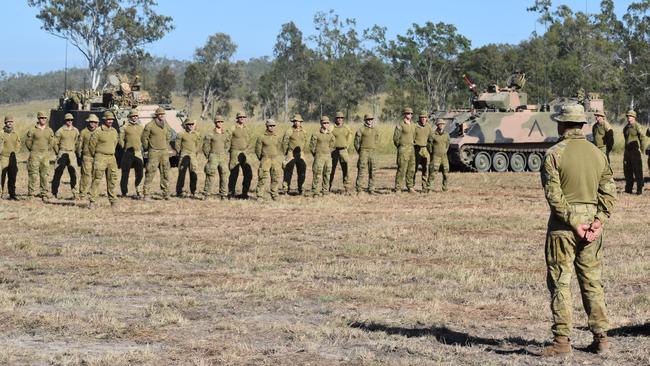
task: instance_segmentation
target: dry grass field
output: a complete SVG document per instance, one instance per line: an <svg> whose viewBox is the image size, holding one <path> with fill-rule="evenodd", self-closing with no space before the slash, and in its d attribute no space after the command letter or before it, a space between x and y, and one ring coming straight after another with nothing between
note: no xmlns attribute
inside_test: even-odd
<svg viewBox="0 0 650 366"><path fill-rule="evenodd" d="M95 211L66 199L44 203L38 200L0 201L0 365L218 365L449 364L558 364L535 355L550 337L550 315L545 279L543 245L548 211L537 174L452 173L450 192L425 194L390 194L396 167L392 155L383 155L378 179L379 195L349 196L334 194L321 198L286 196L275 202L177 199L146 202L124 199L113 209L103 197ZM614 216L606 226L605 263L606 295L611 320L613 353L605 358L583 351L591 340L578 296L574 296L575 311L574 354L566 364L650 364L650 192L641 196L620 194ZM622 186L621 155L612 156L619 190ZM26 193L26 169L20 164L19 195ZM65 174L61 195L71 197ZM341 189L339 171L333 190Z"/></svg>

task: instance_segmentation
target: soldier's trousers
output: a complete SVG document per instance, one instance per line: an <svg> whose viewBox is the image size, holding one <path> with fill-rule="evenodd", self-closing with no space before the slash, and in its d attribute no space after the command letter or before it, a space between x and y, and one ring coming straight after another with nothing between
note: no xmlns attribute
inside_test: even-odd
<svg viewBox="0 0 650 366"><path fill-rule="evenodd" d="M635 182L637 186L637 192L642 192L644 183L643 180L643 171L641 153L639 150L629 151L626 150L624 153L624 158L623 167L626 184L625 185L625 192L631 193Z"/></svg>
<svg viewBox="0 0 650 366"><path fill-rule="evenodd" d="M28 196L35 196L37 180L40 182L40 196L45 197L48 195L48 191L49 161L49 152L31 152L27 162L29 179L28 182Z"/></svg>
<svg viewBox="0 0 650 366"><path fill-rule="evenodd" d="M334 178L336 169L338 164L340 163L343 179L343 184L345 191L349 190L350 181L349 180L348 167L349 161L349 156L347 148L338 148L331 152L331 165L332 165L330 177L329 182L331 188Z"/></svg>
<svg viewBox="0 0 650 366"><path fill-rule="evenodd" d="M551 218L549 222L549 230L546 237L545 252L547 268L547 284L551 298L551 308L553 320L552 332L556 336L569 336L573 317L572 310L571 283L573 272L575 271L580 289L583 305L588 317L588 326L592 333L602 333L607 331L608 325L602 280L602 257L603 253L602 242L602 235L592 243L580 242L572 230L551 230L552 221L557 219ZM587 211L591 219L584 219L585 223L590 223L597 210L594 205L579 205L583 211Z"/></svg>
<svg viewBox="0 0 650 366"><path fill-rule="evenodd" d="M15 152L8 156L1 156L0 159L1 179L0 182L0 196L4 193L5 181L7 184L7 191L10 197L15 198L16 196L16 181L18 170L18 166Z"/></svg>
<svg viewBox="0 0 650 366"><path fill-rule="evenodd" d="M284 169L283 189L288 193L292 181L294 166L297 172L297 187L299 192L303 192L303 187L306 177L306 164L305 160L300 157L295 157L288 161Z"/></svg>
<svg viewBox="0 0 650 366"><path fill-rule="evenodd" d="M79 191L80 195L80 198L85 198L90 195L90 188L92 183L93 171L94 160L92 156L88 156L84 155L81 160L81 174Z"/></svg>
<svg viewBox="0 0 650 366"><path fill-rule="evenodd" d="M331 155L321 155L323 156L317 154L314 159L312 169L313 176L312 183L312 195L324 194L328 194L330 187L330 176L332 169L332 164Z"/></svg>
<svg viewBox="0 0 650 366"><path fill-rule="evenodd" d="M245 151L237 150L230 151L229 167L230 171L228 183L229 196L235 196L237 180L239 176L239 170L241 169L243 175L242 190L242 195L247 198L252 179L252 168L248 159Z"/></svg>
<svg viewBox="0 0 650 366"><path fill-rule="evenodd" d="M94 159L93 177L90 202L96 202L99 194L99 187L104 176L106 180L107 197L111 203L117 200L116 190L118 177L117 170L118 169L116 159L114 154L106 154L96 153Z"/></svg>
<svg viewBox="0 0 650 366"><path fill-rule="evenodd" d="M167 197L169 194L169 173L171 168L170 166L168 152L167 150L154 150L149 150L148 159L146 166L145 178L143 195L148 197L151 193L153 181L158 170L160 173L160 186L163 196Z"/></svg>
<svg viewBox="0 0 650 366"><path fill-rule="evenodd" d="M430 163L429 154L427 150L426 146L415 146L415 155L416 167L413 178L414 183L418 171L422 172L421 173L422 191L429 191L429 167Z"/></svg>
<svg viewBox="0 0 650 366"><path fill-rule="evenodd" d="M144 168L144 163L142 157L137 154L132 147L124 151L120 163L121 174L120 185L121 195L126 196L128 192L128 183L131 169L133 169L135 174L135 190L137 195L141 194L142 187L141 186L143 178Z"/></svg>
<svg viewBox="0 0 650 366"><path fill-rule="evenodd" d="M396 191L402 190L404 184L404 180L406 180L406 187L410 189L414 187L415 162L415 158L413 144L408 146L400 146L397 151L397 171L395 181L395 187Z"/></svg>
<svg viewBox="0 0 650 366"><path fill-rule="evenodd" d="M78 168L76 156L73 151L61 151L58 156L52 182L52 194L57 197L61 178L67 167L70 180L70 186L74 196L76 196L77 172Z"/></svg>
<svg viewBox="0 0 650 366"><path fill-rule="evenodd" d="M204 169L206 174L204 190L204 195L208 196L211 194L214 181L218 174L219 182L219 195L222 197L226 197L227 193L227 183L229 175L229 170L227 162L227 158L225 154L210 154Z"/></svg>
<svg viewBox="0 0 650 366"><path fill-rule="evenodd" d="M197 176L198 168L198 157L196 153L194 154L189 154L181 156L179 161L178 170L178 175L176 187L176 193L178 196L182 195L185 182L185 178L189 169L190 185L190 193L195 194L197 186L198 174Z"/></svg>
<svg viewBox="0 0 650 366"><path fill-rule="evenodd" d="M269 197L265 185L270 176L270 196L275 199L279 193L280 180L282 176L282 164L279 158L265 158L263 157L260 162L258 173L257 196L261 198Z"/></svg>
<svg viewBox="0 0 650 366"><path fill-rule="evenodd" d="M441 157L439 156L433 156L429 168L428 185L429 189L433 189L435 180L435 176L438 171L441 171L443 179L442 184L442 190L445 191L448 189L449 162L446 155Z"/></svg>
<svg viewBox="0 0 650 366"><path fill-rule="evenodd" d="M362 189L361 185L363 180L364 180L367 173L368 177L368 192L373 194L374 190L374 178L376 166L375 161L374 153L374 149L361 149L359 152L359 157L357 163L357 168L356 191L360 192Z"/></svg>

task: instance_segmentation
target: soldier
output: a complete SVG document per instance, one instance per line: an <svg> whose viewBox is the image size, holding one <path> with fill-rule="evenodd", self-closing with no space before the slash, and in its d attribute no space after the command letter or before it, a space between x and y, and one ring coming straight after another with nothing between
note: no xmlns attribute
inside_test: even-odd
<svg viewBox="0 0 650 366"><path fill-rule="evenodd" d="M596 123L592 127L593 142L607 157L609 163L609 154L613 146L613 131L610 125L605 118L604 112L598 111L594 113L596 119Z"/></svg>
<svg viewBox="0 0 650 366"><path fill-rule="evenodd" d="M178 175L176 189L176 195L182 198L186 174L189 168L190 184L190 192L193 198L196 198L196 194L198 165L198 154L202 147L202 136L195 129L195 121L191 120L186 120L184 124L185 131L178 135L176 139L175 147L178 153L179 157Z"/></svg>
<svg viewBox="0 0 650 366"><path fill-rule="evenodd" d="M266 132L256 140L255 152L260 162L258 173L257 195L259 199L264 199L268 197L265 191L266 180L270 177L270 194L272 199L276 200L279 194L278 190L280 183L282 165L280 159L282 155L283 147L282 141L278 134L274 133L276 124L274 120L270 119L266 121Z"/></svg>
<svg viewBox="0 0 650 366"><path fill-rule="evenodd" d="M413 181L415 181L415 176L419 169L421 171L422 187L422 192L425 193L429 191L429 175L428 170L430 162L430 156L427 147L429 137L432 135L433 131L432 127L428 122L428 113L425 111L421 111L419 116L418 123L416 124L414 140L414 148L416 167L414 174Z"/></svg>
<svg viewBox="0 0 650 366"><path fill-rule="evenodd" d="M293 127L287 130L283 137L282 142L283 151L285 155L284 166L284 170L283 191L289 194L291 181L294 168L295 167L298 175L297 180L298 192L299 196L303 194L303 186L306 175L306 164L303 157L303 151L307 142L307 135L302 126L303 119L300 114L294 114L291 120Z"/></svg>
<svg viewBox="0 0 650 366"><path fill-rule="evenodd" d="M135 184L136 198L142 198L141 185L143 176L144 166L142 151L142 136L144 128L139 121L138 111L133 109L129 112L128 119L128 123L120 129L119 140L119 144L123 150L123 152L120 163L121 175L120 185L121 195L126 198L128 191L128 185L130 170L133 169L135 173Z"/></svg>
<svg viewBox="0 0 650 366"><path fill-rule="evenodd" d="M107 195L111 206L115 206L117 202L116 188L117 184L117 165L115 153L119 138L118 132L112 127L115 117L112 111L106 111L103 116L104 124L92 134L89 143L88 150L94 160L93 171L93 178L90 198L89 209L93 207L97 199L99 192L99 188L102 178L106 178Z"/></svg>
<svg viewBox="0 0 650 366"><path fill-rule="evenodd" d="M642 160L641 156L646 142L646 136L642 133L641 128L636 121L636 112L631 110L626 113L628 123L624 128L623 132L625 139L624 162L623 161L624 174L626 182L625 187L625 192L631 194L634 183L636 180L637 187L636 194L641 195L643 190L643 175Z"/></svg>
<svg viewBox="0 0 650 366"><path fill-rule="evenodd" d="M409 192L414 192L415 159L414 148L414 144L415 126L412 122L413 111L410 107L403 110L403 121L395 127L393 138L394 145L397 147L397 169L395 181L395 192L400 192L403 188L404 180L406 180L406 185Z"/></svg>
<svg viewBox="0 0 650 366"><path fill-rule="evenodd" d="M165 111L161 106L155 110L155 116L153 120L146 124L143 130L142 137L142 141L143 149L148 152L148 160L146 166L143 199L148 200L151 193L152 186L157 170L160 172L160 187L165 200L169 200L169 176L170 166L168 149L172 138L172 130L165 120Z"/></svg>
<svg viewBox="0 0 650 366"><path fill-rule="evenodd" d="M356 189L358 195L361 191L361 183L367 172L368 176L368 194L374 194L374 176L376 167L375 158L375 150L379 142L379 132L374 126L374 117L369 114L364 114L364 125L355 133L354 144L355 149L359 155L357 165L358 173L357 171Z"/></svg>
<svg viewBox="0 0 650 366"><path fill-rule="evenodd" d="M582 128L587 121L582 105L563 106L562 112L554 118L558 125L558 134L562 136L559 142L547 151L541 171L541 180L550 209L545 248L547 271L547 284L551 297L554 343L542 351L544 356L566 355L572 353L569 338L572 320L571 282L572 272L576 272L585 310L588 316L588 324L594 338L590 348L597 353L607 352L609 345L606 333L608 326L602 281L602 235L603 225L610 216L615 202L616 189L611 169L604 155L593 145L586 140Z"/></svg>
<svg viewBox="0 0 650 366"><path fill-rule="evenodd" d="M247 152L250 142L250 133L246 123L247 115L241 111L236 114L236 125L229 134L230 138L229 159L229 166L230 172L228 184L229 197L235 198L236 186L240 168L241 168L243 176L242 189L242 198L247 199L252 179L252 169L247 157Z"/></svg>
<svg viewBox="0 0 650 366"><path fill-rule="evenodd" d="M330 187L330 175L332 167L332 163L331 154L335 145L335 137L330 131L329 127L330 121L328 116L322 116L320 122L321 126L320 130L311 137L309 149L314 157L312 169L313 176L312 183L312 195L315 196L328 194Z"/></svg>
<svg viewBox="0 0 650 366"><path fill-rule="evenodd" d="M204 138L203 145L203 152L207 159L205 167L205 175L206 173L204 192L204 197L209 197L212 190L212 186L217 174L219 175L219 196L223 201L227 196L227 182L229 174L227 155L230 143L230 135L224 131L223 125L224 119L222 115L217 115L214 120L215 127L212 132Z"/></svg>
<svg viewBox="0 0 650 366"><path fill-rule="evenodd" d="M76 150L77 156L81 157L81 175L79 191L79 198L84 199L88 197L90 193L90 187L92 182L93 172L93 166L94 160L88 149L91 136L98 130L99 120L95 114L90 114L86 120L87 124L87 127L81 131L79 139L77 141L77 145Z"/></svg>
<svg viewBox="0 0 650 366"><path fill-rule="evenodd" d="M54 152L57 156L57 160L52 183L52 193L55 198L58 197L58 191L61 178L65 169L67 168L70 180L70 185L74 200L78 198L76 189L78 165L75 150L78 143L79 135L78 129L73 126L74 118L72 114L66 113L64 117L65 124L55 132Z"/></svg>
<svg viewBox="0 0 650 366"><path fill-rule="evenodd" d="M348 165L349 161L348 148L349 147L354 135L351 130L347 125L344 125L344 116L342 112L337 112L335 118L335 125L331 132L335 138L335 142L334 149L331 154L332 160L332 167L329 184L331 188L333 182L337 164L340 162L341 169L343 177L343 183L345 194L349 193L349 184L350 186L348 171Z"/></svg>
<svg viewBox="0 0 650 366"><path fill-rule="evenodd" d="M427 183L429 190L433 189L436 174L438 171L442 171L443 180L442 183L442 191L448 191L449 162L447 153L450 145L450 137L448 133L444 131L445 120L439 118L436 122L436 129L430 136L428 140L427 148L431 158L431 162L429 166L429 174Z"/></svg>
<svg viewBox="0 0 650 366"><path fill-rule="evenodd" d="M37 124L28 130L25 143L27 148L30 153L28 161L28 172L29 176L28 189L28 194L31 198L35 196L36 186L37 181L40 177L40 192L39 196L44 200L49 196L47 186L48 180L50 155L54 145L54 133L48 125L47 115L43 112L37 112Z"/></svg>
<svg viewBox="0 0 650 366"><path fill-rule="evenodd" d="M0 140L0 167L1 171L0 196L1 197L4 191L5 181L7 182L7 192L8 190L10 200L17 200L16 191L16 180L18 171L18 167L16 155L20 150L21 142L20 138L14 129L14 120L12 116L5 116L4 121L5 125Z"/></svg>

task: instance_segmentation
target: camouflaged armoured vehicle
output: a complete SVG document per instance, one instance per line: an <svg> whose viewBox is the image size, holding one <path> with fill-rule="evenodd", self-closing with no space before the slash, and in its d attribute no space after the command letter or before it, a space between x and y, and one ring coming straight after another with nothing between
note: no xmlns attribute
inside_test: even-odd
<svg viewBox="0 0 650 366"><path fill-rule="evenodd" d="M455 169L485 172L489 171L504 172L540 171L545 151L558 141L557 123L552 120L553 115L560 112L562 106L574 104L583 104L589 121L583 129L587 138L591 140L591 129L595 121L594 112L603 110L603 100L596 94L579 93L577 97L557 98L547 104L537 105L528 104L527 94L521 91L526 81L524 73L516 72L509 77L507 87L501 88L493 84L484 93L478 93L474 84L464 75L465 80L473 94L472 101L472 109L451 111L438 116L448 122L445 128L450 134L450 146L448 154L451 164Z"/></svg>

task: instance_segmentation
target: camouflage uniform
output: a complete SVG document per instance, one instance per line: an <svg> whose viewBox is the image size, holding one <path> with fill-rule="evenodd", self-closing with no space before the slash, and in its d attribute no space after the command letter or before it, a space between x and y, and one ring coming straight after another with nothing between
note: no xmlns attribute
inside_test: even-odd
<svg viewBox="0 0 650 366"><path fill-rule="evenodd" d="M76 149L77 155L81 157L81 174L79 188L79 198L87 198L90 193L90 187L92 182L94 157L90 153L88 149L89 143L92 136L99 129L95 127L92 131L88 126L80 132L80 136L78 140ZM99 119L93 114L89 118L87 122L92 119L99 123Z"/></svg>
<svg viewBox="0 0 650 366"><path fill-rule="evenodd" d="M623 164L625 180L626 180L625 189L625 193L632 193L632 188L636 180L637 190L637 194L642 194L644 182L643 181L642 152L646 142L646 138L638 122L634 123L628 123L624 128L623 132L625 139L624 161ZM629 111L626 116L631 116L633 111ZM636 113L632 114L636 118Z"/></svg>
<svg viewBox="0 0 650 366"><path fill-rule="evenodd" d="M118 143L118 133L114 128L103 125L95 132L91 136L88 149L90 154L94 157L93 177L90 200L91 203L96 202L99 192L99 188L102 178L106 178L107 195L110 203L113 205L117 199L116 191L117 183L117 164L115 154L115 150Z"/></svg>
<svg viewBox="0 0 650 366"><path fill-rule="evenodd" d="M303 186L306 176L306 163L303 156L303 151L307 142L307 135L301 126L298 128L292 127L284 134L282 141L282 147L285 155L284 166L283 190L288 193L290 190L290 186L294 168L295 167L298 175L297 179L298 193L303 194ZM298 121L302 122L302 117L296 113L292 119L292 121Z"/></svg>
<svg viewBox="0 0 650 366"><path fill-rule="evenodd" d="M151 194L152 186L157 170L160 170L160 186L164 198L167 199L169 195L169 178L170 166L168 149L172 138L172 128L165 122L160 123L155 118L144 127L142 138L142 143L144 150L148 152L148 158L146 166L144 188L143 194L144 198Z"/></svg>
<svg viewBox="0 0 650 366"><path fill-rule="evenodd" d="M266 182L270 175L270 193L272 199L277 199L279 192L279 188L281 176L282 162L281 164L282 141L279 135L274 132L267 131L257 139L255 147L255 152L260 163L258 174L257 194L259 198L264 198L268 197L265 191ZM266 123L267 126L275 126L275 122L269 119Z"/></svg>
<svg viewBox="0 0 650 366"><path fill-rule="evenodd" d="M443 131L439 131L436 129L430 136L428 140L427 148L431 157L431 162L429 166L429 173L427 185L429 189L433 189L436 174L438 171L442 171L443 180L442 183L442 190L447 192L448 186L449 164L447 152L450 144L450 137L448 133Z"/></svg>
<svg viewBox="0 0 650 366"><path fill-rule="evenodd" d="M594 145L600 149L606 156L609 163L609 154L613 146L613 131L610 124L605 120L601 123L594 123L592 127L592 131L593 141ZM605 117L604 113L600 112L595 112L594 115Z"/></svg>
<svg viewBox="0 0 650 366"><path fill-rule="evenodd" d="M397 147L397 171L395 181L395 191L398 192L403 189L404 180L406 180L406 186L409 191L412 191L414 186L415 164L414 142L415 132L415 123L402 121L400 124L395 127L393 138L394 145Z"/></svg>
<svg viewBox="0 0 650 366"><path fill-rule="evenodd" d="M433 132L433 130L430 124L425 122L424 126L418 122L416 124L414 142L414 149L416 165L416 169L414 173L413 181L415 181L415 176L418 170L421 170L422 187L422 191L425 192L429 191L429 175L428 171L430 162L430 156L427 147L429 138ZM425 112L419 116L422 117L428 117Z"/></svg>
<svg viewBox="0 0 650 366"><path fill-rule="evenodd" d="M28 189L29 196L35 196L36 186L37 181L40 177L40 196L44 198L48 196L48 183L50 155L54 144L54 133L50 127L46 126L42 127L34 126L27 131L25 145L30 153L28 161L28 172L29 176Z"/></svg>
<svg viewBox="0 0 650 366"><path fill-rule="evenodd" d="M176 148L180 157L178 169L179 172L177 180L176 191L177 196L182 196L186 174L189 168L190 184L190 191L193 196L196 193L198 165L198 155L202 148L202 136L197 131L193 130L191 131L185 131L179 134L176 139Z"/></svg>
<svg viewBox="0 0 650 366"><path fill-rule="evenodd" d="M217 174L219 175L219 196L224 199L227 195L227 183L229 172L227 157L227 151L229 150L230 138L229 134L223 131L223 127L220 131L215 128L212 132L204 138L202 150L207 159L205 170L206 177L205 181L204 194L206 197L211 194L213 182L216 178Z"/></svg>
<svg viewBox="0 0 650 366"><path fill-rule="evenodd" d="M331 153L335 145L335 138L328 128L329 120L324 117L321 121L322 124L326 119L328 123L322 126L319 132L311 136L309 147L310 152L313 154L314 158L312 169L313 176L312 183L312 193L314 196L328 194L330 187L329 183L332 164Z"/></svg>
<svg viewBox="0 0 650 366"><path fill-rule="evenodd" d="M351 129L346 125L340 124L342 125L335 125L331 132L334 135L335 141L334 149L331 154L332 162L332 166L329 184L331 188L333 182L337 165L340 163L343 179L343 185L346 192L348 192L350 187L350 183L348 171L348 168L350 160L348 152L348 147L349 147L354 135ZM343 118L342 112L341 114L337 113L336 118Z"/></svg>
<svg viewBox="0 0 650 366"><path fill-rule="evenodd" d="M230 138L229 163L230 174L228 184L229 196L233 197L235 196L236 186L240 168L241 168L243 174L242 195L244 198L248 197L248 192L249 192L252 179L252 168L249 160L247 156L247 151L249 147L250 139L250 133L248 127L245 125L236 125L229 134Z"/></svg>
<svg viewBox="0 0 650 366"><path fill-rule="evenodd" d="M123 150L123 152L120 163L121 174L120 185L120 189L122 196L128 195L128 185L130 170L133 169L135 174L135 186L136 196L140 197L142 193L142 184L144 169L144 164L142 152L142 135L145 127L136 122L130 121L120 129L119 140L119 144ZM133 111L129 114L129 119L138 115Z"/></svg>
<svg viewBox="0 0 650 366"><path fill-rule="evenodd" d="M556 340L563 339L567 342L572 323L571 278L575 268L580 287L584 307L587 313L589 329L596 335L604 335L608 327L602 280L602 234L593 243L587 243L575 233L581 224L588 225L597 219L604 223L610 216L614 205L616 188L614 183L611 169L604 154L586 140L580 127L567 129L559 142L547 151L541 173L542 183L551 212L549 217L545 248L547 271L547 283L551 298L551 307L553 318L552 330ZM562 119L558 118L557 122L586 121L582 106L564 107L568 117Z"/></svg>
<svg viewBox="0 0 650 366"><path fill-rule="evenodd" d="M361 193L361 185L362 181L365 177L366 173L368 174L368 193L373 194L374 192L374 178L376 167L375 154L375 150L379 142L379 131L371 125L370 126L366 123L355 133L354 144L355 149L359 155L357 165L356 191ZM368 118L373 119L371 115L367 115L363 118L368 122Z"/></svg>
<svg viewBox="0 0 650 366"><path fill-rule="evenodd" d="M0 198L4 192L5 181L7 184L7 189L10 199L16 199L16 180L18 171L18 167L16 155L19 151L21 145L21 141L19 136L12 127L5 126L0 136L0 167L1 171ZM13 118L9 117L5 117L5 124L9 121L13 122Z"/></svg>
<svg viewBox="0 0 650 366"><path fill-rule="evenodd" d="M78 129L72 126L68 129L65 125L58 129L55 135L54 151L57 156L57 162L52 182L52 194L57 197L61 178L65 169L67 168L70 180L70 186L74 197L77 197L76 185L77 181L77 174L78 166L75 151L79 135Z"/></svg>

